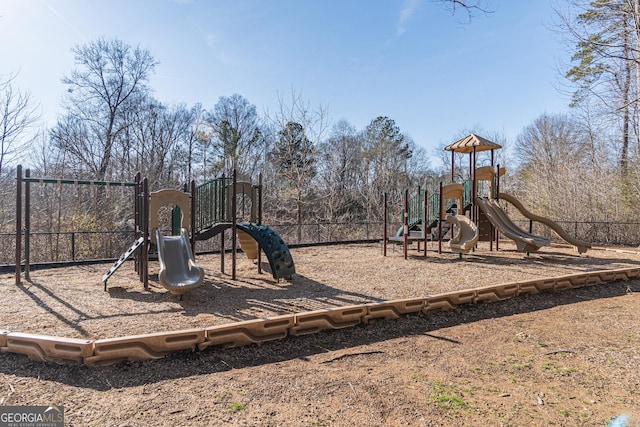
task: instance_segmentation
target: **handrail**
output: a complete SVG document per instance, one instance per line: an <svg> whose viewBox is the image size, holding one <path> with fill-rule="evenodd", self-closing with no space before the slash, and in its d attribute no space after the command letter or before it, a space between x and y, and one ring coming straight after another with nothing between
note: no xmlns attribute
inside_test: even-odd
<svg viewBox="0 0 640 427"><path fill-rule="evenodd" d="M227 209L228 187L231 183L231 178L223 177L214 179L204 183L195 188L195 214L196 222L194 226L196 232L200 232L209 228L218 223L231 221L231 216Z"/></svg>
<svg viewBox="0 0 640 427"><path fill-rule="evenodd" d="M416 221L420 221L424 222L424 211L423 207L425 190L424 190L410 197L407 203L408 218L410 222Z"/></svg>

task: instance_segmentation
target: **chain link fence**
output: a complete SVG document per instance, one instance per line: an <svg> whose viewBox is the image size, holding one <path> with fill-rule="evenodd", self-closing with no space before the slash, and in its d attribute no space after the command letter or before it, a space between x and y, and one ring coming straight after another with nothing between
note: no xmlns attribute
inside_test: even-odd
<svg viewBox="0 0 640 427"><path fill-rule="evenodd" d="M120 257L135 239L133 231L113 231L91 232L76 231L55 233L51 232L35 232L29 234L30 264L100 260L114 260ZM269 226L290 246L374 241L382 239L383 223L352 223L274 224ZM582 222L556 221L569 234L577 239L586 241L596 245L619 246L640 246L640 222ZM15 233L0 233L0 267L15 265L15 251L16 237ZM221 246L219 236L205 241L197 241L196 246L196 253L218 252ZM545 226L535 222L531 224L533 233L548 238L553 242L563 242L555 233ZM528 231L531 223L527 220L513 221L524 230ZM393 235L402 224L393 223L388 225L388 234ZM231 248L231 235L226 232L225 248ZM23 233L23 246L25 237Z"/></svg>

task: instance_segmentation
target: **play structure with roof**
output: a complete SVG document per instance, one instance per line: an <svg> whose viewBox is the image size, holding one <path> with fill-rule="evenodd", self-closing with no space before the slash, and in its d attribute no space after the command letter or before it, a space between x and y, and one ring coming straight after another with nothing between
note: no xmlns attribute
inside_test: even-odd
<svg viewBox="0 0 640 427"><path fill-rule="evenodd" d="M556 277L527 280L411 298L308 311L200 328L100 339L78 339L0 330L0 351L24 354L33 360L82 363L92 366L106 365L123 361L158 359L174 351L239 346L364 324L377 319L393 319L411 313L426 313L472 303L501 301L518 295L577 288L612 281L640 278L640 267L577 273ZM136 234L134 242L102 279L106 289L107 281L130 256L135 258L135 268L146 288L148 280L149 251L156 247L159 265L158 282L172 293L181 295L202 285L204 273L194 258L194 244L198 240L221 236L221 247L224 254L224 231L232 229L234 265L236 238L247 256L256 260L259 269L261 252L266 253L274 279L289 278L296 272L289 248L274 231L261 224L261 186L237 181L234 174L232 178L223 177L196 187L192 181L190 191L165 190L150 194L147 181L137 177L135 183L112 184L135 187L136 197ZM498 232L514 241L518 252L533 252L549 244L549 240L517 227L499 203L508 202L530 220L545 224L583 255L592 245L573 239L553 221L530 213L515 197L500 192L500 178L506 170L494 165L494 153L500 146L479 136L472 134L444 148L452 153L451 183L439 183L437 189L420 190L411 198L406 190L403 196L403 226L392 235L388 235L386 218L384 228L384 248L388 241L403 243L405 258L409 242L423 243L425 257L428 241L438 240L438 252L442 251L443 236L450 233L449 250L461 254L473 251L478 241L484 238L498 250ZM61 181L23 177L19 167L18 188L17 236L22 236L22 185L28 198L29 184ZM165 235L160 228L157 216L159 208L166 205L175 205L172 236ZM469 179L459 183L454 180L455 153L469 153ZM22 257L21 238L16 239L16 285L20 284ZM28 276L28 200L25 200L25 276ZM491 150L491 166L476 167L476 153ZM488 191L479 195L479 182ZM220 267L224 272L224 255ZM235 264L232 272L235 281Z"/></svg>
<svg viewBox="0 0 640 427"><path fill-rule="evenodd" d="M500 177L505 174L506 169L495 164L495 151L503 147L473 133L443 148L451 153L451 177L449 183L440 182L437 188L418 189L418 193L410 197L407 189L403 192L402 205L403 226L390 237L387 228L388 219L386 193L383 200L385 213L383 239L384 245L383 254L387 254L387 242L402 243L405 259L409 242L418 242L418 252L422 242L425 257L427 253L427 241L438 241L438 253L441 253L444 237L451 231L449 242L449 249L461 255L473 251L479 240L490 241L490 250L498 249L500 233L515 242L518 251L527 253L537 251L551 242L548 238L532 234L532 223L537 222L554 231L562 240L575 247L579 254L583 254L591 247L590 243L573 238L554 221L532 213L527 209L513 196L500 191ZM455 182L455 153L469 154L469 178L461 182ZM523 230L511 219L504 208L500 205L501 200L510 204L530 221L529 231ZM477 154L484 151L490 151L490 165L477 167ZM482 195L480 189L482 183L485 191Z"/></svg>

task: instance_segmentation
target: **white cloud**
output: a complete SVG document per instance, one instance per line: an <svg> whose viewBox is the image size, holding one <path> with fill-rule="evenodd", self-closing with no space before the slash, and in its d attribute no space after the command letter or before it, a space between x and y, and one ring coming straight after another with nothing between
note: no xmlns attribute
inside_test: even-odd
<svg viewBox="0 0 640 427"><path fill-rule="evenodd" d="M400 12L397 27L397 34L400 35L404 33L407 29L408 23L412 18L416 12L422 0L406 0Z"/></svg>
<svg viewBox="0 0 640 427"><path fill-rule="evenodd" d="M210 51L213 55L216 60L225 65L234 65L235 61L234 56L228 54L223 45L223 39L220 34L216 33L208 33L204 35L205 42Z"/></svg>

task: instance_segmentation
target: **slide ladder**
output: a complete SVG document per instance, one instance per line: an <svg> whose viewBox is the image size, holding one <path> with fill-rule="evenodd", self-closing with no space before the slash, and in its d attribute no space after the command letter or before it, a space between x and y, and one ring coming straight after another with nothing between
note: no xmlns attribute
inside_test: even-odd
<svg viewBox="0 0 640 427"><path fill-rule="evenodd" d="M142 244L144 242L144 238L140 237L128 248L107 272L103 275L102 280L104 287L104 291L108 290L107 289L107 281L119 268Z"/></svg>

